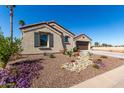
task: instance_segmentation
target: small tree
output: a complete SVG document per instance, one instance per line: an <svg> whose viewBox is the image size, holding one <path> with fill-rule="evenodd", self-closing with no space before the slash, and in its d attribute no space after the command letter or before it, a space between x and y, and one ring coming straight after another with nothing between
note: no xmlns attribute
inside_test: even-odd
<svg viewBox="0 0 124 93"><path fill-rule="evenodd" d="M102 43L102 44L103 47L107 47L107 44L106 43Z"/></svg>
<svg viewBox="0 0 124 93"><path fill-rule="evenodd" d="M99 42L95 42L94 45L96 46L100 46Z"/></svg>

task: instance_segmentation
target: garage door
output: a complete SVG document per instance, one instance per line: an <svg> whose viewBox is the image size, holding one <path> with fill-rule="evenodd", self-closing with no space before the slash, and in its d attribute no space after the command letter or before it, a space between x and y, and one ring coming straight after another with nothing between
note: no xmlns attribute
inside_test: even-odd
<svg viewBox="0 0 124 93"><path fill-rule="evenodd" d="M88 50L88 42L78 41L76 41L76 45L79 49L80 50Z"/></svg>

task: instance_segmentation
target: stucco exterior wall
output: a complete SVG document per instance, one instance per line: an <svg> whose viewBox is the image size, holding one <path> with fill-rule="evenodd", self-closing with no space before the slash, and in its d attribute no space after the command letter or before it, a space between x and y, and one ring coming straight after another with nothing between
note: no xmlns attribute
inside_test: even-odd
<svg viewBox="0 0 124 93"><path fill-rule="evenodd" d="M45 53L50 53L61 52L59 51L64 49L63 48L61 36L53 31L51 31L51 29L44 27L46 28L33 29L35 30L28 31L23 33L22 46L24 50L23 50L22 54L30 54ZM53 34L54 38L54 47L51 48L51 50L41 50L40 47L34 47L34 32L49 32Z"/></svg>
<svg viewBox="0 0 124 93"><path fill-rule="evenodd" d="M67 50L71 50L72 49L76 46L75 43L74 38L73 40L74 37L75 36L70 33L66 31L66 30L59 26L53 23L50 24L50 25L55 28L59 30L59 31L63 33L63 36L69 36L69 40L68 38L69 42L69 43L66 44L65 42L65 45Z"/></svg>

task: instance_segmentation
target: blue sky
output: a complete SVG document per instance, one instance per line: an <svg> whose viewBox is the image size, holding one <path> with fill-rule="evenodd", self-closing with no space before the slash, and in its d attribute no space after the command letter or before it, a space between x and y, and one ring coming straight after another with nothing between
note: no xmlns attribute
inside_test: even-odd
<svg viewBox="0 0 124 93"><path fill-rule="evenodd" d="M19 37L21 36L20 30L17 28L19 28L18 21L21 19L23 19L27 25L29 24L41 22L54 20L69 30L77 35L83 33L87 35L93 39L93 42L97 41L103 43L107 43L116 45L119 44L124 44L124 6L89 6L83 5L81 6L16 6L16 8L14 10L14 36ZM10 35L9 30L9 10L5 7L7 6L0 6L0 25L5 36L9 36Z"/></svg>

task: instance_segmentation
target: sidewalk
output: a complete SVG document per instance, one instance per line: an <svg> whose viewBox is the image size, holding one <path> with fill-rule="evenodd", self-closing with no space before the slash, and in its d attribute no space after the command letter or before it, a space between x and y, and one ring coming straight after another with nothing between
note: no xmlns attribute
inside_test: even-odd
<svg viewBox="0 0 124 93"><path fill-rule="evenodd" d="M124 73L123 75L124 71L124 65L122 66L121 66L113 70L109 71L105 73L95 77L85 81L77 85L70 87L73 88L114 88L112 87L117 88L124 88Z"/></svg>

